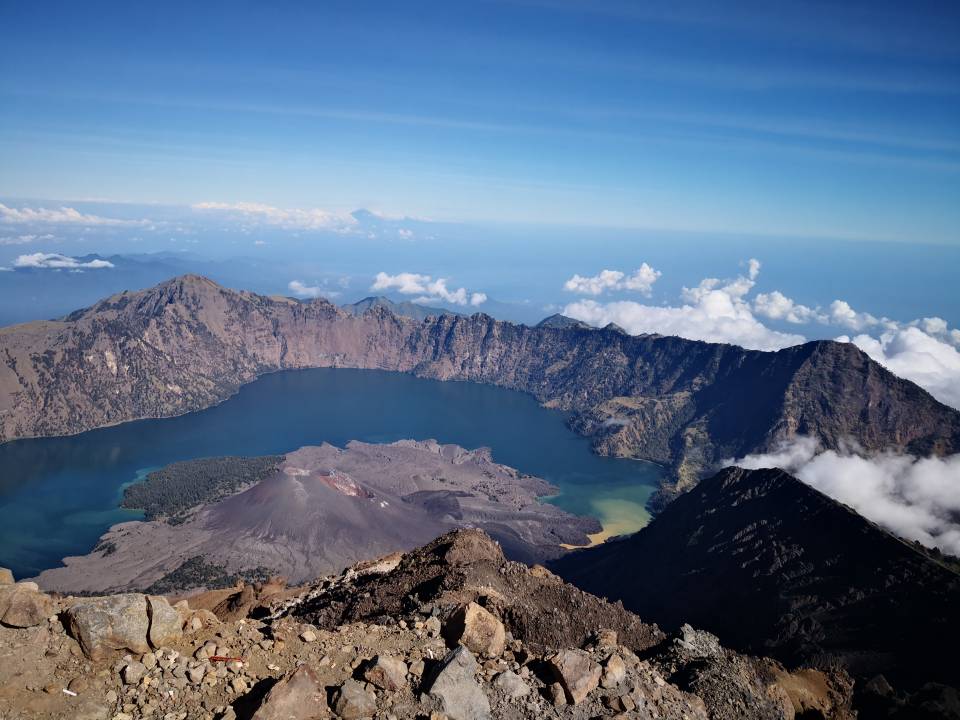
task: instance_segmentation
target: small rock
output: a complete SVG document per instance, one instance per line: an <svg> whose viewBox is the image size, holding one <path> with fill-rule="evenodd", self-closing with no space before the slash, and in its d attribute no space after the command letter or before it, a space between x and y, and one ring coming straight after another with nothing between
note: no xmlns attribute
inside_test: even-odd
<svg viewBox="0 0 960 720"><path fill-rule="evenodd" d="M423 624L425 630L430 637L436 637L440 634L441 628L440 620L434 616L430 616Z"/></svg>
<svg viewBox="0 0 960 720"><path fill-rule="evenodd" d="M85 677L79 676L72 679L67 686L67 689L78 694L82 694L88 690L90 686L90 681Z"/></svg>
<svg viewBox="0 0 960 720"><path fill-rule="evenodd" d="M132 685L138 683L143 677L146 672L146 668L142 663L135 661L130 661L124 665L121 671L121 676L124 683L128 685Z"/></svg>
<svg viewBox="0 0 960 720"><path fill-rule="evenodd" d="M369 682L377 687L390 692L395 692L406 685L407 666L400 658L388 655L378 655L364 673L364 678Z"/></svg>
<svg viewBox="0 0 960 720"><path fill-rule="evenodd" d="M242 677L236 675L231 681L231 686L234 692L238 693L242 693L246 692L248 688L246 680Z"/></svg>
<svg viewBox="0 0 960 720"><path fill-rule="evenodd" d="M141 659L141 663L149 670L151 670L157 666L157 659L156 654L151 652L152 653L146 653Z"/></svg>
<svg viewBox="0 0 960 720"><path fill-rule="evenodd" d="M567 704L566 694L562 686L559 682L555 682L548 687L548 693L550 701L556 706L562 706Z"/></svg>
<svg viewBox="0 0 960 720"><path fill-rule="evenodd" d="M599 648L604 649L612 649L618 647L618 635L616 631L611 629L598 629L594 635L594 645Z"/></svg>
<svg viewBox="0 0 960 720"><path fill-rule="evenodd" d="M317 639L317 635L313 630L309 628L301 632L299 636L302 641L308 643L314 643Z"/></svg>
<svg viewBox="0 0 960 720"><path fill-rule="evenodd" d="M453 720L487 720L490 716L489 702L475 678L478 666L474 657L467 648L461 645L447 654L432 674L431 680L427 685L429 695L439 701L444 712Z"/></svg>
<svg viewBox="0 0 960 720"><path fill-rule="evenodd" d="M117 702L118 698L117 693L113 690L109 690L105 695L104 699L109 705L113 705Z"/></svg>
<svg viewBox="0 0 960 720"><path fill-rule="evenodd" d="M504 625L486 609L475 603L471 602L461 607L452 615L444 629L444 634L447 640L452 643L460 643L476 654L492 657L498 657L504 652L506 640Z"/></svg>
<svg viewBox="0 0 960 720"><path fill-rule="evenodd" d="M252 720L287 720L313 717L319 714L316 710L325 706L326 700L326 691L317 673L309 666L304 664L277 682L264 699Z"/></svg>
<svg viewBox="0 0 960 720"><path fill-rule="evenodd" d="M626 665L621 657L617 654L613 654L605 661L601 679L601 683L602 687L609 689L617 686L626 676Z"/></svg>
<svg viewBox="0 0 960 720"><path fill-rule="evenodd" d="M362 684L352 679L347 679L334 693L332 708L343 720L359 720L372 717L376 711L376 697L373 692L366 690Z"/></svg>
<svg viewBox="0 0 960 720"><path fill-rule="evenodd" d="M494 680L494 686L501 690L507 697L514 699L525 696L530 692L530 688L517 674L510 670L506 670L498 674Z"/></svg>
<svg viewBox="0 0 960 720"><path fill-rule="evenodd" d="M564 687L569 704L576 704L583 701L598 685L601 677L601 667L591 659L589 654L581 650L568 650L561 651L550 658L548 662L558 682Z"/></svg>
<svg viewBox="0 0 960 720"><path fill-rule="evenodd" d="M190 668L186 672L186 676L191 684L198 685L203 679L206 673L206 667L203 665L200 665Z"/></svg>

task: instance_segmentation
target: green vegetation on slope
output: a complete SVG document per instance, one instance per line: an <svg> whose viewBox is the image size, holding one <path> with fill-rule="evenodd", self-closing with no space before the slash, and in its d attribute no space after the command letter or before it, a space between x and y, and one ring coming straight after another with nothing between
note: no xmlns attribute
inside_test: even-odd
<svg viewBox="0 0 960 720"><path fill-rule="evenodd" d="M184 520L186 511L201 504L215 501L231 495L243 487L260 481L276 470L284 460L282 456L244 457L229 456L200 459L173 463L159 470L149 473L144 481L125 488L121 507L143 510L148 520L166 517L172 525Z"/></svg>
<svg viewBox="0 0 960 720"><path fill-rule="evenodd" d="M275 574L271 569L261 566L251 569L242 570L235 574L227 572L224 568L209 563L201 556L195 556L190 558L174 570L144 589L145 594L162 595L200 587L208 589L216 589L234 586L241 579L248 583L263 583Z"/></svg>

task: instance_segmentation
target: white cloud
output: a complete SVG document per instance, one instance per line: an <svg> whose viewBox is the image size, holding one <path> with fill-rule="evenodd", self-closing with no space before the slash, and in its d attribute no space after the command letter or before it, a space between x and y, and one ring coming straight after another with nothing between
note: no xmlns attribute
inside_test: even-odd
<svg viewBox="0 0 960 720"><path fill-rule="evenodd" d="M598 326L615 323L632 334L656 333L712 342L732 343L749 349L774 350L806 342L803 335L773 329L761 322L760 318L800 325L832 325L856 331L856 337L840 336L837 341L851 342L894 373L918 384L944 403L960 409L960 330L949 328L946 321L938 317L928 317L904 323L855 310L848 302L837 298L826 311L798 303L777 290L758 294L751 300L747 297L755 286L762 264L752 258L747 264L747 275L725 282L715 278L704 279L694 288L683 288L681 296L684 303L678 306L656 306L630 301L602 303L588 299L565 305L562 314ZM565 289L597 295L623 282L622 273L605 271L596 276L587 278L576 275L566 283Z"/></svg>
<svg viewBox="0 0 960 720"><path fill-rule="evenodd" d="M371 286L371 291L378 291L393 290L405 294L426 293L426 285L430 282L431 277L427 275L404 272L394 275L390 275L384 272L380 272L376 275L374 283Z"/></svg>
<svg viewBox="0 0 960 720"><path fill-rule="evenodd" d="M853 309L847 301L837 299L831 303L830 308L829 322L836 325L842 326L854 331L859 331L880 324L881 320L868 313L858 312Z"/></svg>
<svg viewBox="0 0 960 720"><path fill-rule="evenodd" d="M840 336L837 340L853 343L873 359L895 374L912 381L924 388L940 401L960 410L960 352L947 340L941 340L913 325L909 325L884 332L877 339L864 333L854 337ZM944 324L940 334L947 338L953 337Z"/></svg>
<svg viewBox="0 0 960 720"><path fill-rule="evenodd" d="M414 237L414 233L411 229L401 228L397 230L398 236L405 239L411 239Z"/></svg>
<svg viewBox="0 0 960 720"><path fill-rule="evenodd" d="M54 239L54 235L50 234L36 235L38 234L23 234L25 235L0 237L0 245L4 245L8 246L13 245L29 244L38 241L46 241Z"/></svg>
<svg viewBox="0 0 960 720"><path fill-rule="evenodd" d="M747 276L741 276L725 284L714 278L704 279L696 288L684 288L682 295L685 304L678 306L656 306L630 301L602 303L592 300L584 300L569 304L563 310L564 315L597 326L615 323L631 334L656 333L712 342L730 343L753 349L774 350L804 342L805 338L800 335L777 331L767 327L757 319L745 297L753 287L761 264L751 259Z"/></svg>
<svg viewBox="0 0 960 720"><path fill-rule="evenodd" d="M232 216L238 216L243 219L289 229L346 231L359 223L350 213L324 210L319 208L295 208L285 209L261 203L240 202L236 203L203 202L192 205L195 210L220 212Z"/></svg>
<svg viewBox="0 0 960 720"><path fill-rule="evenodd" d="M303 299L314 299L322 297L333 298L341 294L337 291L333 291L327 290L319 286L309 286L298 280L293 280L288 283L288 290L296 297Z"/></svg>
<svg viewBox="0 0 960 720"><path fill-rule="evenodd" d="M127 220L84 214L72 207L62 207L54 209L44 208L13 208L0 203L0 222L11 224L77 224L87 226L141 226L150 224L149 220Z"/></svg>
<svg viewBox="0 0 960 720"><path fill-rule="evenodd" d="M587 277L576 274L564 283L565 291L596 296L608 291L618 291L626 290L638 292L649 297L654 284L662 273L644 262L632 275L628 276L621 271L605 269L596 275Z"/></svg>
<svg viewBox="0 0 960 720"><path fill-rule="evenodd" d="M960 456L917 458L912 456L889 453L868 457L853 452L819 451L819 444L814 438L800 437L771 453L754 455L724 462L747 468L779 467L789 472L802 481L836 500L852 507L865 517L909 540L916 540L929 547L936 547L954 555L960 555L960 462Z"/></svg>
<svg viewBox="0 0 960 720"><path fill-rule="evenodd" d="M35 253L18 256L14 262L14 268L51 269L66 269L73 270L113 268L114 264L106 260L96 259L84 262L76 258L56 253Z"/></svg>
<svg viewBox="0 0 960 720"><path fill-rule="evenodd" d="M370 288L372 292L394 290L402 294L415 294L420 295L412 301L423 305L440 301L458 305L468 305L477 306L483 304L488 299L486 294L481 292L468 293L467 289L462 287L455 290L448 289L446 277L434 279L429 275L405 272L394 275L390 275L384 272L379 272Z"/></svg>
<svg viewBox="0 0 960 720"><path fill-rule="evenodd" d="M753 302L754 312L760 316L775 320L781 320L795 324L805 324L813 322L826 322L827 317L817 310L795 302L780 292L774 291L770 293L758 293Z"/></svg>

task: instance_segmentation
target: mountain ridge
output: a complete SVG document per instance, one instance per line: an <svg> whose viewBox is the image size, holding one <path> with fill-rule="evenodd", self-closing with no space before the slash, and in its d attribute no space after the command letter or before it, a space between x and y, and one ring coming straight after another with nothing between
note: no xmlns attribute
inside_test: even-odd
<svg viewBox="0 0 960 720"><path fill-rule="evenodd" d="M553 571L589 592L622 601L628 609L671 630L686 621L720 635L739 651L767 654L789 664L813 664L820 667L838 663L863 680L882 672L896 683L919 683L935 680L958 686L960 677L949 657L960 636L955 609L960 601L960 573L780 469L748 470L732 467L700 482L697 487L665 508L650 525L634 535L599 547L582 550L550 563Z"/></svg>
<svg viewBox="0 0 960 720"><path fill-rule="evenodd" d="M920 454L943 454L960 450L960 415L909 381L898 378L851 345L821 340L770 353L659 335L631 336L612 328L532 327L499 321L481 313L467 316L443 315L416 322L378 306L356 317L324 299L304 301L226 289L200 275L183 275L146 290L120 293L56 320L0 328L0 440L68 434L135 419L181 414L219 403L264 372L311 367L348 367L408 372L425 377L490 383L529 393L544 405L571 413L570 427L591 439L600 454L649 460L668 466L671 478L654 503L658 506L693 485L722 459L768 450L798 434L815 435L830 449L852 439L866 451L893 449Z"/></svg>

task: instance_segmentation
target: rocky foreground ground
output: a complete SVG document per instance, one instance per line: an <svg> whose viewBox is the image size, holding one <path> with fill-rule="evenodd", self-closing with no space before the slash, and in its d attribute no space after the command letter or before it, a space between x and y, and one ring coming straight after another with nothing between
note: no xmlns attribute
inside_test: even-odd
<svg viewBox="0 0 960 720"><path fill-rule="evenodd" d="M724 648L715 636L685 626L671 637L622 608L569 586L543 568L505 560L500 546L479 530L462 530L442 537L417 550L364 563L301 588L288 588L280 581L208 592L179 600L133 593L99 597L66 597L41 593L34 584L3 576L0 597L0 718L70 718L74 720L193 719L419 718L461 720L492 718L777 718L814 717L851 718L852 685L844 673L805 669L790 671L771 659L748 657Z"/></svg>

